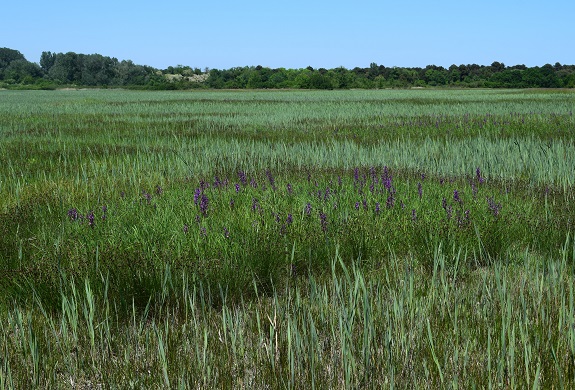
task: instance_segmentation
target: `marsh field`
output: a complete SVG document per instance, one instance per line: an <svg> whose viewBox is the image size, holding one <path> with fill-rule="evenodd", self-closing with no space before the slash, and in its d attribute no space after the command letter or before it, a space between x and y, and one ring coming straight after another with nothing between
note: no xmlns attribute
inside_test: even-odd
<svg viewBox="0 0 575 390"><path fill-rule="evenodd" d="M568 90L209 91L186 92L146 92L111 90L81 91L0 91L0 388L556 388L575 387L575 92Z"/></svg>

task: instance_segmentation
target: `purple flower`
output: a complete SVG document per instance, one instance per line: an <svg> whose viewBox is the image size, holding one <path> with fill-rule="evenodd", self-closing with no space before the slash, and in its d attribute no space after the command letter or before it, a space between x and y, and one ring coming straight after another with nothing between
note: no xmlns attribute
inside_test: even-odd
<svg viewBox="0 0 575 390"><path fill-rule="evenodd" d="M240 189L240 185L236 183L235 185L235 189L236 193L239 193Z"/></svg>
<svg viewBox="0 0 575 390"><path fill-rule="evenodd" d="M232 197L230 200L230 208L233 209L234 209L235 203L234 199Z"/></svg>
<svg viewBox="0 0 575 390"><path fill-rule="evenodd" d="M307 203L305 207L305 210L304 210L307 215L311 215L312 207L310 203Z"/></svg>
<svg viewBox="0 0 575 390"><path fill-rule="evenodd" d="M484 179L481 175L481 172L479 166L476 170L476 175L477 179L481 185L484 181Z"/></svg>
<svg viewBox="0 0 575 390"><path fill-rule="evenodd" d="M422 197L422 185L420 181L418 184L418 193L420 200Z"/></svg>
<svg viewBox="0 0 575 390"><path fill-rule="evenodd" d="M279 213L272 212L272 216L274 216L275 222L279 224L281 220L280 215Z"/></svg>
<svg viewBox="0 0 575 390"><path fill-rule="evenodd" d="M152 196L148 192L144 191L142 193L143 198L146 200L147 204L150 204L151 202Z"/></svg>
<svg viewBox="0 0 575 390"><path fill-rule="evenodd" d="M392 186L392 184L391 177L386 177L384 180L384 187L389 191Z"/></svg>
<svg viewBox="0 0 575 390"><path fill-rule="evenodd" d="M202 192L200 188L197 188L194 192L194 204L196 204L197 206L201 194Z"/></svg>
<svg viewBox="0 0 575 390"><path fill-rule="evenodd" d="M458 189L454 190L453 197L454 201L459 202L457 203L461 203L461 201L458 190L456 190Z"/></svg>
<svg viewBox="0 0 575 390"><path fill-rule="evenodd" d="M270 170L266 170L266 175L271 186L273 191L275 191L276 190L275 181Z"/></svg>
<svg viewBox="0 0 575 390"><path fill-rule="evenodd" d="M472 182L471 185L473 197L475 199L477 195L477 187L476 187L474 182Z"/></svg>
<svg viewBox="0 0 575 390"><path fill-rule="evenodd" d="M123 200L125 197L125 192L123 191L121 191L120 196Z"/></svg>
<svg viewBox="0 0 575 390"><path fill-rule="evenodd" d="M323 232L325 233L327 230L327 215L322 212L319 213L321 226Z"/></svg>
<svg viewBox="0 0 575 390"><path fill-rule="evenodd" d="M452 213L452 206L450 205L448 205L445 210L447 215L447 218L448 220L451 219Z"/></svg>
<svg viewBox="0 0 575 390"><path fill-rule="evenodd" d="M201 227L200 230L200 234L202 237L206 237L207 235L207 231L205 227Z"/></svg>
<svg viewBox="0 0 575 390"><path fill-rule="evenodd" d="M163 194L163 190L161 186L157 185L155 191L155 193L159 196L161 196Z"/></svg>
<svg viewBox="0 0 575 390"><path fill-rule="evenodd" d="M208 197L204 194L202 194L199 207L200 207L200 210L204 216L206 216L208 211L209 201Z"/></svg>
<svg viewBox="0 0 575 390"><path fill-rule="evenodd" d="M224 236L225 238L229 238L230 234L228 229L225 227L223 228Z"/></svg>
<svg viewBox="0 0 575 390"><path fill-rule="evenodd" d="M495 217L497 217L499 214L502 207L501 203L496 203L494 199L492 197L488 197L487 200L489 210L490 210Z"/></svg>
<svg viewBox="0 0 575 390"><path fill-rule="evenodd" d="M412 221L414 222L418 221L417 220L416 210L414 209L413 208L411 213L412 217Z"/></svg>
<svg viewBox="0 0 575 390"><path fill-rule="evenodd" d="M393 194L390 193L386 201L386 206L388 209L393 208L395 203L395 198L394 200Z"/></svg>
<svg viewBox="0 0 575 390"><path fill-rule="evenodd" d="M102 207L103 216L102 214L102 220L105 220L106 219L107 207L108 206L104 205Z"/></svg>
<svg viewBox="0 0 575 390"><path fill-rule="evenodd" d="M186 224L184 224L183 227L183 231L185 234L188 233L189 229L189 226Z"/></svg>
<svg viewBox="0 0 575 390"><path fill-rule="evenodd" d="M287 185L287 190L288 194L290 194L291 195L293 191L292 186L289 182Z"/></svg>
<svg viewBox="0 0 575 390"><path fill-rule="evenodd" d="M361 203L357 202L355 204L355 209L358 210L359 210L360 206L360 204Z"/></svg>
<svg viewBox="0 0 575 390"><path fill-rule="evenodd" d="M293 223L293 217L291 213L288 213L288 215L286 221L287 224L290 225Z"/></svg>
<svg viewBox="0 0 575 390"><path fill-rule="evenodd" d="M71 221L75 221L79 219L80 217L80 216L76 208L73 208L69 210L67 214Z"/></svg>
<svg viewBox="0 0 575 390"><path fill-rule="evenodd" d="M255 211L261 208L261 207L257 198L253 198L252 201L252 211L256 212Z"/></svg>
<svg viewBox="0 0 575 390"><path fill-rule="evenodd" d="M254 181L256 180L252 178L250 182L250 184L253 188L257 188L258 186L256 181Z"/></svg>
<svg viewBox="0 0 575 390"><path fill-rule="evenodd" d="M92 228L94 227L94 222L95 216L93 211L90 211L87 216L88 221L88 225Z"/></svg>
<svg viewBox="0 0 575 390"><path fill-rule="evenodd" d="M240 170L239 172L238 170L238 176L240 180L240 181L244 186L247 185L247 179L245 173L245 172Z"/></svg>
<svg viewBox="0 0 575 390"><path fill-rule="evenodd" d="M376 202L375 207L375 213L378 214L380 213L380 203L378 202Z"/></svg>

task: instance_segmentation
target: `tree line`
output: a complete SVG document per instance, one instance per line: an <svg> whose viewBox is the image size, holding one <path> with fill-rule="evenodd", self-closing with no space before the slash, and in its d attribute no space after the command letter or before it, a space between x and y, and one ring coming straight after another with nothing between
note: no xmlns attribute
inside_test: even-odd
<svg viewBox="0 0 575 390"><path fill-rule="evenodd" d="M0 88L23 88L52 89L65 86L139 88L144 89L179 89L202 88L227 89L361 89L389 88L439 87L492 88L575 88L575 65L549 64L532 67L521 65L508 66L499 62L494 62L490 65L452 65L448 68L432 65L424 67L389 67L372 63L366 68L356 67L352 69L341 67L330 69L309 67L300 69L272 68L260 66L249 66L226 69L200 69L181 65L160 69L144 65L138 65L129 60L122 60L97 54L57 53L46 51L41 54L39 63L30 62L17 50L0 47Z"/></svg>

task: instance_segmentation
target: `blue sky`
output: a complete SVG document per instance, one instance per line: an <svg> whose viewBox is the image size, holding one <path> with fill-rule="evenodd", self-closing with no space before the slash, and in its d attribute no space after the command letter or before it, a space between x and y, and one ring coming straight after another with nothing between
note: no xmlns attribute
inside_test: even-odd
<svg viewBox="0 0 575 390"><path fill-rule="evenodd" d="M20 50L29 61L38 62L42 51L100 54L160 68L181 64L194 67L226 69L237 66L256 65L291 68L315 67L366 67L373 62L387 66L423 67L432 64L445 66L476 63L485 66L497 61L510 65L540 66L549 63L575 64L575 1L485 0L472 2L447 0L425 1L312 1L293 0L289 2L253 1L141 1L103 0L96 2L27 0L22 2L8 1L2 5L2 20L0 24L0 46Z"/></svg>

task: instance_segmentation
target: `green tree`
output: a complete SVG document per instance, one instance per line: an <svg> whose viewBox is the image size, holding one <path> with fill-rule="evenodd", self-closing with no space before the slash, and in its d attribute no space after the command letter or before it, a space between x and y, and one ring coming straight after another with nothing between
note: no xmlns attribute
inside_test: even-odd
<svg viewBox="0 0 575 390"><path fill-rule="evenodd" d="M37 64L29 62L25 59L13 60L5 69L4 72L4 80L13 80L17 83L22 83L24 82L28 84L34 82L34 79L40 78L42 74L41 68Z"/></svg>
<svg viewBox="0 0 575 390"><path fill-rule="evenodd" d="M51 69L55 62L56 58L56 54L49 51L45 51L41 53L40 61L40 65L42 69L46 72L47 72Z"/></svg>

